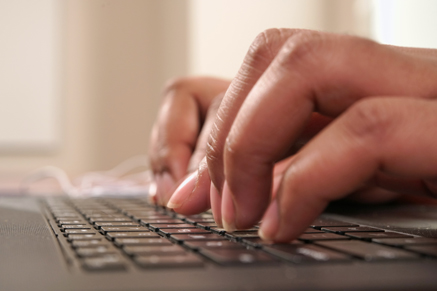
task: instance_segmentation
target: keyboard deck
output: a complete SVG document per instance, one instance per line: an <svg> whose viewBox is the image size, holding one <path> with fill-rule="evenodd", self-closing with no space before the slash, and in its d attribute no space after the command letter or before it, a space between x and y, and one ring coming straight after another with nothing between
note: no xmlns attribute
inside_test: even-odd
<svg viewBox="0 0 437 291"><path fill-rule="evenodd" d="M71 199L62 198L45 201L50 216L49 220L57 236L74 252L74 259L84 271L124 271L130 268L145 269L189 267L197 268L212 264L223 267L293 264L303 264L335 262L340 263L400 260L436 259L437 255L437 239L409 235L322 217L318 219L295 241L285 244L278 244L262 241L258 235L258 227L229 233L217 226L210 212L189 216L182 216L167 209L149 204L146 199L119 199L115 198Z"/></svg>

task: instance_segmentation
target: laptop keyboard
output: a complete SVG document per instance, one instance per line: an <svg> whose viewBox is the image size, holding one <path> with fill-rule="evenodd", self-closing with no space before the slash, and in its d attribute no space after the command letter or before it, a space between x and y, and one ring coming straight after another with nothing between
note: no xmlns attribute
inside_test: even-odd
<svg viewBox="0 0 437 291"><path fill-rule="evenodd" d="M74 253L73 258L82 269L89 271L122 271L131 268L153 268L204 267L210 264L225 266L296 264L336 262L350 263L356 261L368 262L386 260L411 260L437 258L437 239L414 236L322 217L318 219L296 240L286 244L278 244L262 241L258 235L258 225L251 229L236 231L230 234L217 226L210 212L189 216L182 216L167 209L149 204L146 199L91 198L93 199L51 199L46 201L52 227L60 240Z"/></svg>

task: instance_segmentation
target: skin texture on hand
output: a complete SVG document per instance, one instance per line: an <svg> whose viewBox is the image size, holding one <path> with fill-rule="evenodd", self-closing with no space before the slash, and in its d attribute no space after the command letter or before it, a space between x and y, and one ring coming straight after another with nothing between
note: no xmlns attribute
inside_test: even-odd
<svg viewBox="0 0 437 291"><path fill-rule="evenodd" d="M216 220L222 221L225 228L230 230L250 227L262 218L261 236L281 243L294 239L320 214L330 201L341 199L354 192L358 200L383 201L396 196L396 191L411 194L433 195L437 194L437 136L433 127L437 124L437 69L436 52L432 50L390 47L357 37L289 29L275 30L262 32L252 45L237 76L233 79L220 105L208 142L206 159L197 172L181 184L172 197L169 206L182 213L192 213L206 207L210 202ZM309 142L291 157L305 142Z"/></svg>
<svg viewBox="0 0 437 291"><path fill-rule="evenodd" d="M165 206L175 188L186 175L197 169L200 161L205 155L206 142L223 94L229 86L230 81L209 77L187 77L169 81L164 90L162 104L152 132L149 155L157 186L156 202Z"/></svg>

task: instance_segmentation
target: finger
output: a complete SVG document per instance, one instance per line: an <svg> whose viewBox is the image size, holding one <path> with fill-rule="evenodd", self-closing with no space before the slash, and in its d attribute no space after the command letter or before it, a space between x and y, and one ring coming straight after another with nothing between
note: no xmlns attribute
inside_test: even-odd
<svg viewBox="0 0 437 291"><path fill-rule="evenodd" d="M209 173L212 181L211 190L211 203L213 213L217 223L222 224L217 220L221 220L221 195L224 180L223 163L222 155L227 133L233 123L233 118L237 113L244 99L235 97L240 96L246 96L265 70L270 64L286 39L299 30L279 29L271 29L260 34L252 44L237 75L233 80L222 101L209 137L206 150Z"/></svg>
<svg viewBox="0 0 437 291"><path fill-rule="evenodd" d="M157 197L161 204L165 204L173 190L177 182L187 174L187 170L188 164L196 144L199 132L206 115L211 102L217 94L224 91L230 83L225 80L205 77L180 78L169 83L166 88L162 105L152 132L149 154L153 171L154 171L158 189Z"/></svg>
<svg viewBox="0 0 437 291"><path fill-rule="evenodd" d="M313 32L302 32L289 38L275 59L249 93L239 111L226 138L226 144L224 150L224 171L229 188L222 194L231 196L235 206L221 210L224 221L227 216L235 218L233 225L238 228L248 228L259 220L266 209L270 196L273 166L297 139L308 122L313 111L317 111L326 116L335 117L342 113L352 104L365 97L380 94L417 96L423 98L431 98L437 94L437 86L435 82L437 75L435 63L379 45L368 40L347 36L330 35ZM212 179L216 169L209 169ZM351 56L350 51L355 51Z"/></svg>
<svg viewBox="0 0 437 291"><path fill-rule="evenodd" d="M224 91L214 98L211 102L207 112L206 117L204 122L200 133L198 136L196 144L195 149L190 159L188 167L188 172L190 173L198 169L201 160L204 159L206 152L206 146L208 138L215 120L218 108L219 108L221 101L224 95Z"/></svg>
<svg viewBox="0 0 437 291"><path fill-rule="evenodd" d="M364 204L379 204L384 203L391 202L399 198L402 194L381 188L375 187L367 186L363 187L347 196L346 200Z"/></svg>
<svg viewBox="0 0 437 291"><path fill-rule="evenodd" d="M357 103L329 126L298 153L284 176L276 199L272 203L264 216L261 234L264 238L279 241L289 241L299 235L320 213L330 201L341 199L357 189L379 171L400 177L417 178L430 178L437 177L437 157L436 152L437 138L433 133L433 126L437 121L437 101L391 97L366 99ZM427 195L433 195L437 193L429 191Z"/></svg>
<svg viewBox="0 0 437 291"><path fill-rule="evenodd" d="M178 213L188 215L199 213L208 210L211 204L209 196L210 180L205 159L203 159L200 164L198 170L194 172L186 179L182 182L173 194L168 202L167 207L173 209Z"/></svg>
<svg viewBox="0 0 437 291"><path fill-rule="evenodd" d="M301 30L283 29L270 29L259 34L250 47L237 76L233 79L217 113L217 117L208 140L207 149L207 160L210 171L212 181L220 194L222 191L224 179L223 170L223 150L227 134L232 125L234 117L236 116L244 100L241 96L246 96L273 60L285 41L292 35Z"/></svg>

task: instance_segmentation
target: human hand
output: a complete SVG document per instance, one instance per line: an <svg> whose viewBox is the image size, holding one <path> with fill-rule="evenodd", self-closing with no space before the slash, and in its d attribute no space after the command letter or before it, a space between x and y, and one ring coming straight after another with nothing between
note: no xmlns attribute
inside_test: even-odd
<svg viewBox="0 0 437 291"><path fill-rule="evenodd" d="M208 142L206 167L200 167L198 173L185 181L175 193L169 203L176 211L188 213L196 202L204 198L211 188L211 204L216 220L222 220L226 229L247 228L263 218L260 234L265 238L281 242L294 239L319 215L330 201L340 199L370 183L389 194L399 192L432 195L436 193L437 161L436 154L437 138L432 127L437 121L437 105L433 99L437 94L437 73L436 52L432 50L399 48L380 45L368 40L350 36L284 29L266 31L257 38L251 47L238 74L229 87L218 111L217 118ZM334 120L287 162L275 196L272 200L273 169L276 162L289 156L298 138L313 119L314 112Z"/></svg>
<svg viewBox="0 0 437 291"><path fill-rule="evenodd" d="M206 142L217 110L224 93L231 82L222 79L207 77L186 77L169 81L164 90L162 104L152 131L149 154L157 186L157 193L154 198L160 205L166 205L169 198L180 181L188 174L197 169L200 161L205 155Z"/></svg>

